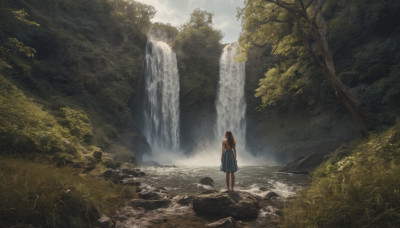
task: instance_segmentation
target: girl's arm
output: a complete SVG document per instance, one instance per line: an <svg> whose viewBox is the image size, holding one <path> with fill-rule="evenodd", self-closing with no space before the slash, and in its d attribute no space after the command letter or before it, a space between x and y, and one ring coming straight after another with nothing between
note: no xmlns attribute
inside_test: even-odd
<svg viewBox="0 0 400 228"><path fill-rule="evenodd" d="M236 142L235 140L233 148L234 152L235 159L237 162L237 155L236 146Z"/></svg>
<svg viewBox="0 0 400 228"><path fill-rule="evenodd" d="M221 161L222 162L223 155L225 150L223 149L225 149L224 144L224 140L222 143L222 148Z"/></svg>

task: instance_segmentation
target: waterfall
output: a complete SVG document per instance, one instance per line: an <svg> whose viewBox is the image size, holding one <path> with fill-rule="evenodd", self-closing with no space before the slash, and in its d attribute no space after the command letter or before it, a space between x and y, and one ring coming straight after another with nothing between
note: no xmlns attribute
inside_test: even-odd
<svg viewBox="0 0 400 228"><path fill-rule="evenodd" d="M237 42L228 45L224 48L220 60L220 76L217 97L216 102L217 120L215 133L219 141L224 135L225 131L231 130L238 144L237 148L239 152L245 152L245 141L246 123L245 119L246 109L246 103L244 94L245 76L245 62L235 62L234 59L239 46ZM220 140L217 144L220 145Z"/></svg>
<svg viewBox="0 0 400 228"><path fill-rule="evenodd" d="M149 40L146 44L144 78L145 76L144 111L144 134L148 141L151 145L153 150L160 151L177 151L179 147L179 79L176 56L168 44L162 41L155 41Z"/></svg>

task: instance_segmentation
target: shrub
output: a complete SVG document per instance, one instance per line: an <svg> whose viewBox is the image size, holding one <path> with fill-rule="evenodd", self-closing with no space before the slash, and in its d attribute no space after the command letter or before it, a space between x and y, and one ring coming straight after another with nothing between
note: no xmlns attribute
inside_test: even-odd
<svg viewBox="0 0 400 228"><path fill-rule="evenodd" d="M295 199L291 201L285 210L283 227L400 227L400 190L398 184L400 173L400 123L385 132L374 136L365 142L358 145L349 156L337 159L338 156L334 156L324 164L314 171L312 185L301 191Z"/></svg>
<svg viewBox="0 0 400 228"><path fill-rule="evenodd" d="M108 182L79 174L75 169L68 167L58 168L48 165L16 158L0 156L0 227L6 227L13 224L22 224L43 225L46 227L88 227L99 218L101 212L110 215L128 199L135 197L134 188L119 186L111 182Z"/></svg>

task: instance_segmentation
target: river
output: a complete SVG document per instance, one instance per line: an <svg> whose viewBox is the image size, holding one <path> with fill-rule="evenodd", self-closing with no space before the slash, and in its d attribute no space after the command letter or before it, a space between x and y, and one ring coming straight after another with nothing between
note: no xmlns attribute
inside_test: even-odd
<svg viewBox="0 0 400 228"><path fill-rule="evenodd" d="M116 227L204 227L209 223L219 219L215 218L209 218L195 215L191 204L185 206L176 202L184 196L194 196L208 189L214 189L221 192L226 190L225 177L225 173L219 171L219 167L213 166L201 167L175 166L174 165L161 167L149 166L140 167L147 175L138 179L141 183L141 187L151 189L162 187L168 192L164 196L173 200L168 208L163 208L147 211L143 209L127 207L121 210L123 214L128 215L128 219L122 223L118 223ZM268 192L272 191L286 198L293 195L308 183L308 177L305 175L298 175L279 172L280 166L242 166L236 173L236 178L235 191L246 191L264 197ZM262 208L257 219L252 221L238 221L237 227L266 227L266 225L271 225L269 220L274 212L274 208ZM203 185L199 183L200 179L204 177L211 177L214 181L214 186Z"/></svg>

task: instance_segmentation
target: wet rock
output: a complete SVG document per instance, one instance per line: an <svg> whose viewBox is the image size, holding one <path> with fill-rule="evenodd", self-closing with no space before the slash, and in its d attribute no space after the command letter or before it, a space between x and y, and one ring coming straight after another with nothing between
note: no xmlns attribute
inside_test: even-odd
<svg viewBox="0 0 400 228"><path fill-rule="evenodd" d="M217 193L213 193L201 194L195 197L193 201L193 208L196 213L200 214L216 216L231 216L235 218L242 219L253 219L257 218L258 214L259 205L260 197L246 192L242 192L238 191L233 192L229 191L230 192Z"/></svg>
<svg viewBox="0 0 400 228"><path fill-rule="evenodd" d="M139 186L142 184L134 178L126 178L122 180L122 184L126 185Z"/></svg>
<svg viewBox="0 0 400 228"><path fill-rule="evenodd" d="M214 180L212 178L208 177L203 177L205 178L200 179L200 183L204 185L206 185L213 186L214 184Z"/></svg>
<svg viewBox="0 0 400 228"><path fill-rule="evenodd" d="M116 169L120 167L122 165L120 164L122 163L118 162L112 160L108 160L104 162L104 165L108 168L112 169Z"/></svg>
<svg viewBox="0 0 400 228"><path fill-rule="evenodd" d="M137 187L136 189L136 193L138 193L142 191L143 190L145 189L141 187Z"/></svg>
<svg viewBox="0 0 400 228"><path fill-rule="evenodd" d="M109 228L114 227L115 224L114 223L110 218L104 215L102 217L95 222L95 226L97 227L104 228Z"/></svg>
<svg viewBox="0 0 400 228"><path fill-rule="evenodd" d="M125 174L131 175L135 177L138 177L139 176L138 172L134 169L127 168L123 168L122 170L121 168L121 172Z"/></svg>
<svg viewBox="0 0 400 228"><path fill-rule="evenodd" d="M111 218L115 221L119 222L123 222L127 220L127 217L124 215L123 215L118 214L114 216Z"/></svg>
<svg viewBox="0 0 400 228"><path fill-rule="evenodd" d="M324 159L324 154L315 153L314 154L310 154L305 156L302 156L296 160L287 164L285 167L278 171L282 172L298 174L307 174L311 171L315 169Z"/></svg>
<svg viewBox="0 0 400 228"><path fill-rule="evenodd" d="M99 160L102 158L102 152L100 151L94 151L93 153L93 157Z"/></svg>
<svg viewBox="0 0 400 228"><path fill-rule="evenodd" d="M260 187L259 190L262 191L267 191L269 190L265 187Z"/></svg>
<svg viewBox="0 0 400 228"><path fill-rule="evenodd" d="M123 184L123 180L126 179L132 178L134 176L123 173L119 170L108 170L103 173L103 177L108 180L109 179L115 183L118 184ZM128 179L127 181L129 181Z"/></svg>
<svg viewBox="0 0 400 228"><path fill-rule="evenodd" d="M209 224L207 224L206 228L234 228L235 226L235 222L234 218L230 217L228 217Z"/></svg>
<svg viewBox="0 0 400 228"><path fill-rule="evenodd" d="M106 179L110 179L112 177L113 173L113 171L111 170L107 170L103 173L103 177Z"/></svg>
<svg viewBox="0 0 400 228"><path fill-rule="evenodd" d="M220 192L214 189L209 189L204 191L200 194L207 194L218 193Z"/></svg>
<svg viewBox="0 0 400 228"><path fill-rule="evenodd" d="M280 196L276 193L271 191L272 192L268 192L266 196L265 195L264 199L269 200L272 198L275 198Z"/></svg>
<svg viewBox="0 0 400 228"><path fill-rule="evenodd" d="M183 196L178 196L177 199L177 203L181 204L182 205L186 206L193 202L194 198L193 196L189 196L185 195Z"/></svg>
<svg viewBox="0 0 400 228"><path fill-rule="evenodd" d="M142 192L138 193L139 197L143 198L141 199L151 200L155 200L159 199L159 195L157 193L149 191L150 192Z"/></svg>
<svg viewBox="0 0 400 228"><path fill-rule="evenodd" d="M146 173L144 172L138 172L138 175L141 176L146 176Z"/></svg>
<svg viewBox="0 0 400 228"><path fill-rule="evenodd" d="M133 207L141 207L147 210L153 210L159 208L163 208L168 207L171 201L167 199L151 200L138 199L134 199L130 201L129 200L129 205Z"/></svg>

